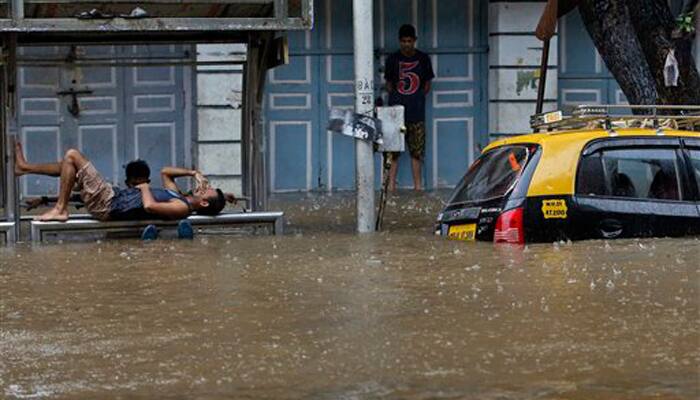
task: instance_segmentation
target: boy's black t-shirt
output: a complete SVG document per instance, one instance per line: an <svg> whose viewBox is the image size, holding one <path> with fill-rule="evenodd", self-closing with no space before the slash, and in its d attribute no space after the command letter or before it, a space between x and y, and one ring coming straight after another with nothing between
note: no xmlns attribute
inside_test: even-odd
<svg viewBox="0 0 700 400"><path fill-rule="evenodd" d="M431 61L428 55L416 49L414 56L406 57L399 51L392 54L386 59L385 68L385 80L391 82L394 89L389 95L389 105L403 105L405 108L405 121L408 123L423 122L425 119L425 94L423 88L425 82L432 80L435 76L432 67Z"/></svg>

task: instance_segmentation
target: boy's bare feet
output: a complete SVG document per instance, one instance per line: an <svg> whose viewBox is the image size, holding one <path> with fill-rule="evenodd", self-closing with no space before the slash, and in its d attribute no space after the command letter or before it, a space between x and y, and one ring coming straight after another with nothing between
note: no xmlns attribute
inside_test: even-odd
<svg viewBox="0 0 700 400"><path fill-rule="evenodd" d="M64 222L69 219L69 214L67 210L60 210L55 207L45 213L40 215L35 218L35 220L40 221L57 221Z"/></svg>
<svg viewBox="0 0 700 400"><path fill-rule="evenodd" d="M15 162L14 171L16 176L20 176L26 174L26 165L28 164L24 156L22 147L21 142L17 141L15 143Z"/></svg>

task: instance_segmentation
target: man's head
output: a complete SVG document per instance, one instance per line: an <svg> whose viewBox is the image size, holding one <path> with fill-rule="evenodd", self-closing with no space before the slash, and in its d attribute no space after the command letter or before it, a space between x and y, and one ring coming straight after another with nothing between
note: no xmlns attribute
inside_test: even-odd
<svg viewBox="0 0 700 400"><path fill-rule="evenodd" d="M144 183L150 183L150 169L147 163L143 160L135 160L128 163L125 168L126 170L126 177L125 184L129 187L134 187L139 184Z"/></svg>
<svg viewBox="0 0 700 400"><path fill-rule="evenodd" d="M415 52L416 38L416 30L414 26L409 24L405 24L400 27L399 32L399 36L400 50L402 54L410 56Z"/></svg>
<svg viewBox="0 0 700 400"><path fill-rule="evenodd" d="M220 213L226 205L226 199L224 194L219 188L208 188L206 191L200 192L191 196L191 204L195 212L200 215L214 216Z"/></svg>

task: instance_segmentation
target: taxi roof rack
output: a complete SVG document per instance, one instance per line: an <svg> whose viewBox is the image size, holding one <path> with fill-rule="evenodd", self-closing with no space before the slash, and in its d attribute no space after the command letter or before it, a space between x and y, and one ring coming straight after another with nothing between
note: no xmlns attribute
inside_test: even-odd
<svg viewBox="0 0 700 400"><path fill-rule="evenodd" d="M640 128L667 129L700 130L700 106L694 105L580 105L575 107L571 115L564 115L561 110L532 115L530 122L532 129L536 132L546 131L544 132L566 129L605 129L613 133L615 128L622 128L635 127ZM636 110L638 113L629 113Z"/></svg>

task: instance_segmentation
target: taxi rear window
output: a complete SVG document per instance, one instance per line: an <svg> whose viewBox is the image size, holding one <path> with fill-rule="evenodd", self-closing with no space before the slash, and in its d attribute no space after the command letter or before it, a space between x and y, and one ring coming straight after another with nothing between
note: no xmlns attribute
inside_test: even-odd
<svg viewBox="0 0 700 400"><path fill-rule="evenodd" d="M515 145L496 148L483 155L474 162L458 185L450 202L452 204L482 201L502 197L514 186L535 147L531 149L525 145Z"/></svg>

